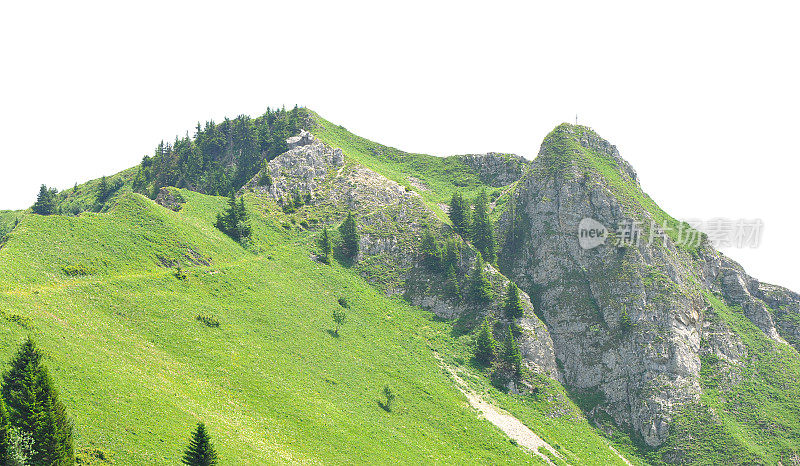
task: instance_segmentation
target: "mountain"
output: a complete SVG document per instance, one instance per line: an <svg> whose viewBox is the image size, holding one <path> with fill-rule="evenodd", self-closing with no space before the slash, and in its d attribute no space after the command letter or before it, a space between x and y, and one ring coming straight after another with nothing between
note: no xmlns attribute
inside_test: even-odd
<svg viewBox="0 0 800 466"><path fill-rule="evenodd" d="M547 135L535 160L497 153L437 157L408 153L363 139L305 108L198 125L196 136L162 144L135 168L58 193L55 215L0 211L0 336L5 361L25 335L32 335L47 352L47 361L75 424L77 449L83 461L141 464L174 464L197 422L205 422L224 464L292 462L391 462L593 464L701 463L750 464L797 463L800 441L798 326L799 295L749 277L740 266L711 247L707 238L668 216L642 189L634 171L611 144L586 127L563 124ZM458 234L449 215L454 193L478 204L473 215L479 222L482 192L497 245L497 261L480 262L477 234ZM239 243L214 227L232 189L243 199L252 234ZM584 218L609 229L603 244L582 249L578 231ZM346 255L337 228L350 213L357 219L358 252ZM481 329L486 327L499 344L488 366L473 356ZM643 228L638 242L626 241L614 227L632 221ZM324 227L334 242L333 260L326 264L318 242ZM509 312L506 292L518 284L520 317ZM337 334L331 313L344 309L348 318ZM397 395L390 409L382 391L387 385ZM484 297L474 295L482 276ZM518 348L521 364L514 366L513 349ZM699 240L685 245L685 234Z"/></svg>

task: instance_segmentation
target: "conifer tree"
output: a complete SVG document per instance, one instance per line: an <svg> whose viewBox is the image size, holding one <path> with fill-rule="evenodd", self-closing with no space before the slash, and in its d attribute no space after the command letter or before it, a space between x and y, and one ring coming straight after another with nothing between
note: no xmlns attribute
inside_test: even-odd
<svg viewBox="0 0 800 466"><path fill-rule="evenodd" d="M37 200L31 208L33 213L41 215L51 215L56 213L56 198L57 190L54 188L48 189L46 185L42 184L39 192L37 196Z"/></svg>
<svg viewBox="0 0 800 466"><path fill-rule="evenodd" d="M24 342L11 362L11 368L3 377L2 393L7 405L8 414L12 427L32 436L34 453L31 459L33 464L62 465L71 465L75 462L73 446L72 424L63 405L58 398L57 392L46 368L43 363L41 354L32 341L29 339Z"/></svg>
<svg viewBox="0 0 800 466"><path fill-rule="evenodd" d="M445 244L444 249L442 260L443 264L445 268L453 267L455 270L459 267L461 252L460 248L460 244L456 238L448 238Z"/></svg>
<svg viewBox="0 0 800 466"><path fill-rule="evenodd" d="M452 297L457 299L461 297L460 290L458 280L455 269L452 265L449 265L447 270L444 287L447 294Z"/></svg>
<svg viewBox="0 0 800 466"><path fill-rule="evenodd" d="M478 251L473 272L470 278L470 296L475 302L482 303L489 303L493 298L493 293L491 285L484 270L485 266L481 253Z"/></svg>
<svg viewBox="0 0 800 466"><path fill-rule="evenodd" d="M515 374L519 375L521 368L522 358L518 342L516 340L513 335L512 326L509 326L507 335L504 343L503 358L508 365L513 369Z"/></svg>
<svg viewBox="0 0 800 466"><path fill-rule="evenodd" d="M218 464L218 457L211 441L210 436L206 430L204 423L200 422L197 426L194 432L191 440L182 458L182 463L189 466L212 466Z"/></svg>
<svg viewBox="0 0 800 466"><path fill-rule="evenodd" d="M340 225L339 230L343 240L343 252L346 257L353 258L357 255L359 247L359 235L357 229L357 224L352 212L348 212L348 215L344 222Z"/></svg>
<svg viewBox="0 0 800 466"><path fill-rule="evenodd" d="M4 400L0 395L0 465L5 465L9 463L10 433L10 426Z"/></svg>
<svg viewBox="0 0 800 466"><path fill-rule="evenodd" d="M512 320L522 318L524 314L524 310L519 293L519 289L515 283L509 282L507 290L507 295L505 305L505 309L507 317Z"/></svg>
<svg viewBox="0 0 800 466"><path fill-rule="evenodd" d="M227 210L222 214L217 214L216 226L218 229L236 241L240 241L250 236L251 230L248 219L248 215L242 198L237 202L234 192L231 191Z"/></svg>
<svg viewBox="0 0 800 466"><path fill-rule="evenodd" d="M102 176L99 183L97 196L97 200L100 204L105 201L110 193L109 190L109 186L108 181L106 176Z"/></svg>
<svg viewBox="0 0 800 466"><path fill-rule="evenodd" d="M441 251L434 236L429 227L426 227L420 248L420 252L422 253L424 265L431 271L437 271L440 269L441 261Z"/></svg>
<svg viewBox="0 0 800 466"><path fill-rule="evenodd" d="M469 237L471 222L471 210L461 194L460 192L455 192L451 199L449 209L449 216L456 230L462 237L467 238Z"/></svg>
<svg viewBox="0 0 800 466"><path fill-rule="evenodd" d="M475 356L478 362L485 364L491 364L495 354L496 342L493 336L488 317L484 319L482 324L476 341Z"/></svg>
<svg viewBox="0 0 800 466"><path fill-rule="evenodd" d="M323 262L327 264L330 263L330 254L332 250L331 242L329 236L328 232L327 227L324 227L321 235L319 243L322 254Z"/></svg>
<svg viewBox="0 0 800 466"><path fill-rule="evenodd" d="M493 227L489 214L488 197L484 189L475 201L475 211L472 229L474 246L483 254L485 260L493 264L496 260L496 242L494 234Z"/></svg>

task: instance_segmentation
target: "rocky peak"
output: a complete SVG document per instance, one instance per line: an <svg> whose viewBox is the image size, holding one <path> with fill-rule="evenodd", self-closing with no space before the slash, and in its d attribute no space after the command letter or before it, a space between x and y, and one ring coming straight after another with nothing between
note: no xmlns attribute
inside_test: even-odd
<svg viewBox="0 0 800 466"><path fill-rule="evenodd" d="M641 192L633 169L621 158L616 148L587 127L562 124L547 136L535 161L517 185L513 201L516 208L507 210L500 222L500 231L516 230L518 246L501 254L502 271L532 296L549 330L566 385L575 392L598 395L603 400L589 410L594 414L607 413L618 425L635 430L648 445L659 446L667 439L673 415L683 404L699 400L700 340L738 359L736 337L730 330L704 322L704 292L712 290L698 285L698 252L677 246L666 234L659 241L615 244L609 239L594 249L581 248L577 232L582 219L592 219L613 231L620 221L631 218L641 222L660 219L664 212L654 210L647 196ZM749 289L754 287L733 267L707 266L709 283L719 283L719 290L730 291L730 298L750 309L766 332L774 329L762 304L758 304Z"/></svg>

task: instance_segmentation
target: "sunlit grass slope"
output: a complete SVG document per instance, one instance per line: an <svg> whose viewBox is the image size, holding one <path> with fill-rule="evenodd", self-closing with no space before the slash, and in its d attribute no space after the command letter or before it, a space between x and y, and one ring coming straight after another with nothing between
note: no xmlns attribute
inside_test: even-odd
<svg viewBox="0 0 800 466"><path fill-rule="evenodd" d="M309 112L315 124L309 130L323 142L333 147L341 148L348 159L355 161L419 193L431 209L446 221L446 217L438 205L449 203L453 193L458 191L468 198L476 197L480 190L485 189L490 192L501 191L483 183L475 171L456 157L440 157L424 154L410 153L374 142L351 133L343 127L328 121L309 109ZM419 188L413 177L421 183L423 188Z"/></svg>
<svg viewBox="0 0 800 466"><path fill-rule="evenodd" d="M509 442L493 425L477 418L435 360L426 340L436 335L446 336L447 324L433 322L426 313L381 295L348 269L320 265L308 259L308 251L266 220L256 222L262 254L253 254L217 232L212 225L213 216L224 207L225 199L186 193L189 202L180 213L173 213L137 195L126 195L110 214L84 214L77 218L26 216L0 254L0 306L5 318L0 323L1 356L7 360L24 336L30 333L48 353L48 362L75 423L78 448L100 448L121 464L174 464L195 422L206 421L225 464L256 464L291 461L314 462L524 462L531 457ZM340 338L332 337L330 316L340 297L346 297L351 307ZM386 383L398 394L393 412L387 413L376 404ZM188 280L179 280L157 257L188 265ZM211 266L193 266L185 256L189 247L211 262ZM87 275L67 276L62 269L69 264L87 264ZM220 328L208 328L196 320L198 313L213 316L221 322Z"/></svg>

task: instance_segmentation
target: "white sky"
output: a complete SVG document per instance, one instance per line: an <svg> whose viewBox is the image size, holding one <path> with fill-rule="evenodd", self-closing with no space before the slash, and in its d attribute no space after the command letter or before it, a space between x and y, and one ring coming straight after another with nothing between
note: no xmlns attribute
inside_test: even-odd
<svg viewBox="0 0 800 466"><path fill-rule="evenodd" d="M133 166L163 138L170 140L209 118L262 113L267 106L303 104L360 135L402 149L442 155L504 150L533 158L544 135L560 122L579 119L616 145L637 170L645 190L676 218L761 218L765 225L760 249L727 251L754 276L800 290L797 192L800 92L798 7L780 3L698 2L574 2L520 3L403 2L391 7L376 3L286 2L276 4L231 2L136 2L124 7L116 2L5 2L0 9L0 208L24 208L31 205L41 182L61 189Z"/></svg>

